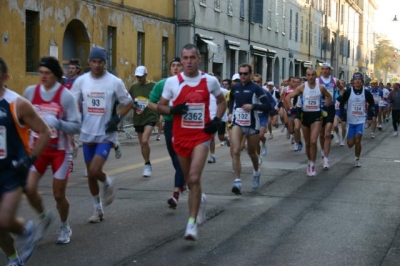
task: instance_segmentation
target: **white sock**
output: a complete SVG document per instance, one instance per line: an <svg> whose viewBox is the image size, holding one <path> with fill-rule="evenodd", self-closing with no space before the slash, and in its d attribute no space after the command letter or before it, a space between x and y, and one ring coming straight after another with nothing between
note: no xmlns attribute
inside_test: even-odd
<svg viewBox="0 0 400 266"><path fill-rule="evenodd" d="M95 195L97 196L92 196L95 206L97 204L101 204L101 200L99 195Z"/></svg>
<svg viewBox="0 0 400 266"><path fill-rule="evenodd" d="M109 186L111 183L112 181L107 175L106 178L104 182L103 183L104 186Z"/></svg>

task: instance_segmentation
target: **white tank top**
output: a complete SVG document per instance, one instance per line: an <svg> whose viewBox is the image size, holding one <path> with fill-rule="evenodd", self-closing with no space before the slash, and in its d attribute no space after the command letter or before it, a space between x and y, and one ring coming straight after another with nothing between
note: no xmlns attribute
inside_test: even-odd
<svg viewBox="0 0 400 266"><path fill-rule="evenodd" d="M351 88L351 91L350 96L347 103L348 108L347 109L347 123L350 124L360 124L365 122L366 116L366 107L365 94L365 90L366 89L362 88L362 94L358 95L354 93L353 88Z"/></svg>
<svg viewBox="0 0 400 266"><path fill-rule="evenodd" d="M321 93L320 89L319 84L316 83L315 88L311 89L308 84L308 82L305 82L304 86L305 85L303 93L303 101L302 110L305 112L311 112L320 111L321 101Z"/></svg>

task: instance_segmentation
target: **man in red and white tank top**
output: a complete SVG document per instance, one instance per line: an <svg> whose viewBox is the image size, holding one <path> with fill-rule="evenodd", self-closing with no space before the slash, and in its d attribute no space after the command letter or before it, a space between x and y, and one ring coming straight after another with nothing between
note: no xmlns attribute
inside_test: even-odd
<svg viewBox="0 0 400 266"><path fill-rule="evenodd" d="M71 152L71 145L69 134L76 134L80 132L81 121L77 106L75 99L68 89L59 83L62 77L62 69L57 59L53 57L43 57L40 62L38 71L41 84L30 86L25 90L24 97L31 101L37 111L50 127L52 132L50 141L47 147L39 157L30 170L28 178L26 195L31 205L39 214L41 221L40 225L39 238L44 237L54 217L53 213L45 210L40 196L37 190L38 183L50 164L53 172L53 191L57 206L61 222L58 232L57 243L62 244L69 243L71 232L67 219L69 210L69 203L65 195L66 188L70 170L72 157ZM31 142L35 143L39 135L32 131L31 134Z"/></svg>
<svg viewBox="0 0 400 266"><path fill-rule="evenodd" d="M184 238L190 240L195 240L198 238L197 233L197 225L205 221L205 194L202 194L200 179L203 168L207 158L211 138L215 132L217 132L220 120L226 109L226 103L225 98L221 92L218 80L214 77L199 71L198 67L201 59L200 53L197 47L192 44L186 44L181 51L181 62L183 66L183 72L167 79L157 109L162 114L173 114L173 145L174 149L178 155L179 161L182 168L186 183L190 187L189 198L189 219ZM216 117L212 118L209 111L210 92L216 97L218 103ZM171 100L172 107L167 106Z"/></svg>

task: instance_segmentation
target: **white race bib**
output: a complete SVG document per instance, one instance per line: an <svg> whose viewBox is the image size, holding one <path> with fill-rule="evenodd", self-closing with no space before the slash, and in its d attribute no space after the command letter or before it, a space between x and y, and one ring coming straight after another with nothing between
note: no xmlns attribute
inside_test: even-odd
<svg viewBox="0 0 400 266"><path fill-rule="evenodd" d="M182 116L181 126L184 128L187 128L200 129L204 128L205 122L205 104L203 103L187 103L188 109L187 113Z"/></svg>
<svg viewBox="0 0 400 266"><path fill-rule="evenodd" d="M340 110L340 102L336 100L335 101L335 110Z"/></svg>
<svg viewBox="0 0 400 266"><path fill-rule="evenodd" d="M375 94L373 94L373 96L375 104L378 104L381 98L379 95Z"/></svg>
<svg viewBox="0 0 400 266"><path fill-rule="evenodd" d="M247 111L241 108L236 108L235 113L235 123L241 126L250 126L251 124L250 112Z"/></svg>
<svg viewBox="0 0 400 266"><path fill-rule="evenodd" d="M59 106L55 106L44 104L46 105L35 106L35 108L38 113L41 117L44 117L46 115L51 115L56 117L56 119L59 111L60 111L60 107ZM58 138L58 130L50 127L51 131L51 138ZM38 138L39 136L40 135L33 131L31 131L31 135L35 138Z"/></svg>
<svg viewBox="0 0 400 266"><path fill-rule="evenodd" d="M364 105L363 107L364 103L362 102L353 102L351 108L351 114L355 116L362 116L364 112L363 111Z"/></svg>
<svg viewBox="0 0 400 266"><path fill-rule="evenodd" d="M0 126L0 159L3 159L7 157L7 140L6 131L6 127L2 126Z"/></svg>
<svg viewBox="0 0 400 266"><path fill-rule="evenodd" d="M137 107L135 112L138 114L144 113L143 112L148 105L148 100L136 99L135 98L137 105Z"/></svg>
<svg viewBox="0 0 400 266"><path fill-rule="evenodd" d="M104 115L106 112L106 93L103 89L103 91L99 90L101 91L93 91L89 92L85 101L87 108L87 113L91 114L92 115Z"/></svg>
<svg viewBox="0 0 400 266"><path fill-rule="evenodd" d="M320 95L313 96L311 95L307 95L305 98L304 104L306 112L307 111L317 111L319 110L320 102Z"/></svg>

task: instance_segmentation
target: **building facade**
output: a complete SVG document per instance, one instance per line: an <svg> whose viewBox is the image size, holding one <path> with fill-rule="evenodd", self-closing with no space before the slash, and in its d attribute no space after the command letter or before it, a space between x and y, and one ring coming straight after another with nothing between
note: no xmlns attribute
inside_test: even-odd
<svg viewBox="0 0 400 266"><path fill-rule="evenodd" d="M132 73L138 65L145 65L148 70L148 78L152 80L158 80L168 75L168 65L175 52L174 0L154 0L150 1L132 0L119 1L115 0L88 0L84 1L72 0L48 0L44 1L26 0L0 0L0 16L2 20L0 27L0 32L2 39L0 46L1 55L9 65L11 77L8 86L21 94L29 84L38 83L37 71L39 60L42 56L52 55L59 59L66 69L70 58L80 58L83 67L87 66L87 60L90 49L94 45L103 46L109 54L107 69L125 81L128 86L132 81Z"/></svg>

